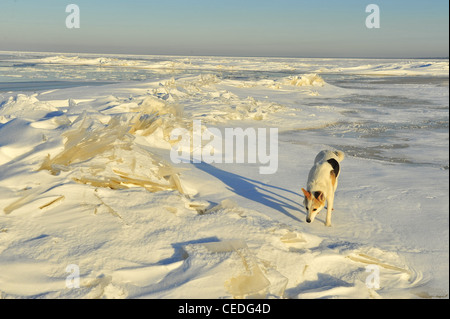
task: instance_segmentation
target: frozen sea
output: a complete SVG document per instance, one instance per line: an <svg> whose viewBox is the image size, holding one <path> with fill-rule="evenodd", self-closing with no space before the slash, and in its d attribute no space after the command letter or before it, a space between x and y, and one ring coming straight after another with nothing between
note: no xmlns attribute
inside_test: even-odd
<svg viewBox="0 0 450 319"><path fill-rule="evenodd" d="M13 298L92 297L109 298L262 297L293 298L448 298L449 134L449 59L340 59L149 56L0 52L0 268L0 296ZM243 163L171 163L169 154L173 143L167 135L175 127L189 128L193 120L201 120L205 128L278 128L278 169L275 174L260 175L258 165ZM312 224L306 224L301 190L317 152L327 148L345 151L331 229L323 225L324 213ZM80 289L66 289L66 265L79 265L82 285ZM375 289L367 286L367 264L381 267L381 287ZM33 264L40 265L40 273L32 273ZM159 173L162 166L173 175Z"/></svg>
<svg viewBox="0 0 450 319"><path fill-rule="evenodd" d="M301 135L319 139L329 139L330 146L343 149L348 155L395 162L438 166L448 170L448 157L445 151L448 147L448 104L446 91L448 87L448 60L352 59L215 58L211 57L190 57L82 55L55 56L41 53L4 53L0 57L0 92L6 96L12 93L32 93L74 87L103 85L129 82L158 81L163 82L175 78L205 75L213 75L223 80L250 82L274 81L303 74L318 73L325 82L339 88L347 89L348 93L342 96L315 97L298 103L297 108L331 107L338 116L329 118L320 130L303 130L307 123L300 123Z"/></svg>

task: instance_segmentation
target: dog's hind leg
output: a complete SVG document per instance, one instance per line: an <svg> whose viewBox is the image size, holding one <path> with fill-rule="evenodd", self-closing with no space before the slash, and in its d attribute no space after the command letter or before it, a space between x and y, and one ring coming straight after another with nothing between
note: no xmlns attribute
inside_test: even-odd
<svg viewBox="0 0 450 319"><path fill-rule="evenodd" d="M330 195L328 199L327 197L327 209L326 220L325 225L329 227L331 226L331 215L333 210L334 198L334 193L333 193L331 194Z"/></svg>

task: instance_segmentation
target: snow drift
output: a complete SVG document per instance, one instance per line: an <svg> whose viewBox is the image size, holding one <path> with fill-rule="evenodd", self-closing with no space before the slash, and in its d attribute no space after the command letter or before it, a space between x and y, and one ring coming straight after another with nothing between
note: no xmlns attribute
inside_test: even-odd
<svg viewBox="0 0 450 319"><path fill-rule="evenodd" d="M201 66L202 70L212 67L284 71L261 79L260 74L241 78L209 73L178 75L168 74L157 80L45 91L0 93L0 296L4 298L437 298L448 296L448 221L448 156L441 154L448 146L448 103L448 90L439 85L425 84L413 86L399 82L396 86L378 84L376 94L354 87L340 87L323 73L313 73L319 68L345 71L366 72L368 61L315 61L302 76L287 76L283 72L298 65L306 68L304 60L213 59L165 57L163 61ZM176 165L170 161L169 151L177 142L170 139L170 132L177 127L188 128L194 120L202 120L203 127L279 127L279 169L276 174L261 176L254 165L191 163ZM333 228L326 228L320 222L310 225L305 224L300 190L316 154L325 147L341 147L348 151L337 194ZM69 57L43 57L42 63L123 65L120 60L81 60ZM71 286L67 280L75 274L79 274L79 287ZM414 154L433 154L434 161L423 161ZM437 62L419 69L441 68ZM419 64L400 64L411 69Z"/></svg>

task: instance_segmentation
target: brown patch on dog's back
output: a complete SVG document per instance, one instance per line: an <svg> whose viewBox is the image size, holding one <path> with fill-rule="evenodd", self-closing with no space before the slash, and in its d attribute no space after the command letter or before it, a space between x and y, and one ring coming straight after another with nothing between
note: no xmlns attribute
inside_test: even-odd
<svg viewBox="0 0 450 319"><path fill-rule="evenodd" d="M332 167L336 177L339 176L340 169L340 165L339 162L332 158L332 159L327 160L327 161Z"/></svg>
<svg viewBox="0 0 450 319"><path fill-rule="evenodd" d="M336 182L336 176L334 171L331 171L330 174L331 181L333 186L335 186Z"/></svg>

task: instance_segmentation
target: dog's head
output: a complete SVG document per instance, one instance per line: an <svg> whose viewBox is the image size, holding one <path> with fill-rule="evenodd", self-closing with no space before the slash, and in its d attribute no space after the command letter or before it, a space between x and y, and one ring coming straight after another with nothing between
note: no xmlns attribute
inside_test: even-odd
<svg viewBox="0 0 450 319"><path fill-rule="evenodd" d="M325 204L325 197L323 193L324 192L318 191L312 193L307 191L303 188L302 189L302 190L305 196L304 199L304 205L307 212L307 214L306 221L309 223L313 222L318 213L324 208Z"/></svg>

